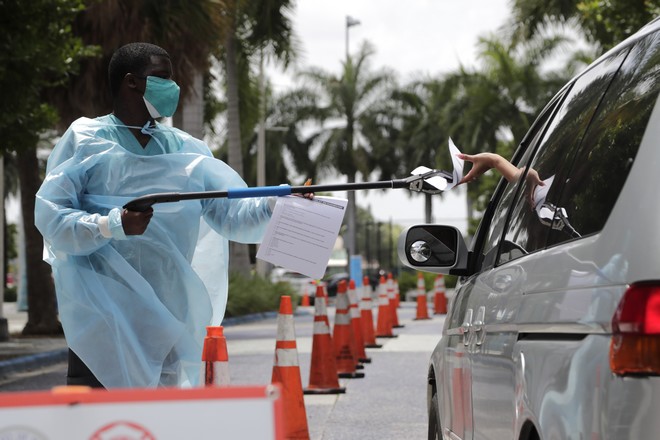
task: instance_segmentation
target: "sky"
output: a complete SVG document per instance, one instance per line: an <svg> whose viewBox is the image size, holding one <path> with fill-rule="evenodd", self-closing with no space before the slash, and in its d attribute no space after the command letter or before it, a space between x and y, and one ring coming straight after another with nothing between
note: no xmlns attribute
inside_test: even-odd
<svg viewBox="0 0 660 440"><path fill-rule="evenodd" d="M298 0L292 17L295 32L300 42L301 56L295 68L304 69L313 66L338 74L346 54L346 15L361 23L349 28L348 41L349 53L355 53L366 39L375 47L375 53L371 60L371 69L389 68L395 72L400 83L406 83L418 78L454 71L460 66L476 66L477 38L496 32L507 21L510 14L509 0L336 0L329 2L314 0ZM357 205L370 208L376 220L395 223L404 226L424 222L424 196L403 190L373 191L357 193ZM433 203L434 222L457 226L465 233L466 227L465 188L458 187L441 197L435 195ZM294 69L285 72L270 66L268 74L276 92L282 92L296 85ZM438 147L447 150L447 144ZM336 192L335 196L346 196Z"/></svg>

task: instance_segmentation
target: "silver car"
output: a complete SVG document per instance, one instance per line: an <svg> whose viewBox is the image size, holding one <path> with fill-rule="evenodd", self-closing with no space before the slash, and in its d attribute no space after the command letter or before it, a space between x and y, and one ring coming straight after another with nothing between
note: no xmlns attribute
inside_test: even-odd
<svg viewBox="0 0 660 440"><path fill-rule="evenodd" d="M517 182L500 181L468 250L460 231L450 226L418 225L406 229L398 241L401 262L418 270L461 276L444 324L442 338L432 354L428 376L429 439L540 439L643 440L660 438L660 103L660 21L656 20L604 55L559 91L536 120L514 155L513 163L524 171ZM526 177L535 172L545 184L541 187Z"/></svg>

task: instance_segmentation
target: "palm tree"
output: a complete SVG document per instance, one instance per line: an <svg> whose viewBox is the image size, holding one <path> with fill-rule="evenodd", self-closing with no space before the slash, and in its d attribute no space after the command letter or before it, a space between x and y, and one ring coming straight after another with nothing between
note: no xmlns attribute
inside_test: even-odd
<svg viewBox="0 0 660 440"><path fill-rule="evenodd" d="M63 86L45 93L48 99L55 107L59 116L59 128L63 129L80 116L93 116L108 113L112 105L107 82L107 63L114 50L124 44L136 41L150 41L166 48L172 57L174 74L181 86L183 100L191 87L190 70L206 70L210 48L215 46L224 19L217 6L207 0L174 0L155 2L147 1L135 2L131 0L106 0L92 2L76 18L72 32L86 44L98 46L97 57L84 59L78 74L71 74ZM25 227L26 259L28 294L28 320L23 334L51 333L61 328L58 323L54 292L50 275L50 269L42 260L42 239L35 227L33 219L35 194L39 187L41 180L35 147L24 151L18 151L17 162L21 184L21 205ZM54 17L52 12L48 14L34 14L29 20L40 16L51 22ZM46 38L40 34L42 40L57 42L56 36ZM76 13L76 9L62 9Z"/></svg>
<svg viewBox="0 0 660 440"><path fill-rule="evenodd" d="M593 43L599 51L606 50L633 33L647 23L660 14L660 4L656 1L645 1L615 0L592 2L586 2L582 0L515 0L512 5L513 13L511 24L519 38L526 39L543 32L550 25L576 27L582 31L589 42Z"/></svg>
<svg viewBox="0 0 660 440"><path fill-rule="evenodd" d="M315 135L315 145L320 151L315 161L320 165L319 171L333 169L346 176L349 183L355 182L358 173L367 179L371 174L369 156L373 147L363 131L363 124L367 123L366 119L370 109L386 96L386 91L393 79L392 75L386 71L372 73L369 69L369 58L374 52L370 44L364 43L357 55L349 58L343 64L342 75L338 77L319 69L312 69L302 73L302 77L308 82L308 92L314 97L317 110L313 115L328 125L323 125ZM351 255L356 252L356 193L351 191L348 195L347 230L347 248Z"/></svg>
<svg viewBox="0 0 660 440"><path fill-rule="evenodd" d="M144 41L156 44L167 50L171 57L174 77L181 88L181 101L185 101L193 89L196 72L208 71L210 53L220 43L222 30L227 27L227 20L220 5L210 0L163 0L158 2L146 0L100 0L87 3L87 7L77 18L73 31L86 43L99 47L99 56L86 60L81 66L80 75L72 76L64 88L55 91L50 98L57 106L60 117L60 128L65 128L79 116L93 116L106 114L112 110L112 99L110 95L107 74L108 63L115 50L125 44L138 41Z"/></svg>
<svg viewBox="0 0 660 440"><path fill-rule="evenodd" d="M446 107L453 97L454 89L450 81L441 79L428 79L413 82L403 88L395 90L387 104L392 111L388 112L391 116L384 118L379 114L379 119L385 122L381 130L389 132L397 131L397 136L383 146L381 155L377 156L378 160L395 161L398 166L396 173L406 174L418 166L423 165L439 169L451 169L452 164L451 159L447 152L447 140L451 134L448 130ZM432 195L425 194L425 219L428 223L432 222Z"/></svg>
<svg viewBox="0 0 660 440"><path fill-rule="evenodd" d="M257 53L260 57L263 52L286 65L288 65L295 53L292 25L289 15L293 7L293 0L232 0L225 3L225 15L229 20L229 25L224 31L221 58L223 62L226 84L227 116L228 164L244 177L243 149L242 134L245 127L241 122L241 89L251 76L250 60ZM232 243L230 259L233 271L248 273L250 269L248 246Z"/></svg>
<svg viewBox="0 0 660 440"><path fill-rule="evenodd" d="M547 38L538 37L523 43L508 41L493 36L479 39L479 59L482 63L480 69L472 71L463 68L447 80L454 84L455 95L446 108L448 127L458 145L467 153L491 151L510 157L514 148L520 141L542 107L572 75L571 69L548 70L544 64L569 40L558 36ZM494 187L492 182L486 178L468 187L468 219L473 217L473 201L478 200L484 203Z"/></svg>
<svg viewBox="0 0 660 440"><path fill-rule="evenodd" d="M83 3L78 0L36 0L32 2L14 1L0 2L0 13L3 31L1 41L3 49L0 64L0 85L2 100L0 107L0 131L3 135L3 156L15 151L15 164L20 186L27 263L26 274L33 294L29 299L28 322L23 332L27 334L54 334L62 331L57 318L54 291L48 265L42 261L43 243L33 221L34 197L40 181L37 148L40 139L56 120L56 113L52 106L42 101L44 91L65 81L68 75L75 74L80 58L87 53L80 40L71 34L71 24Z"/></svg>

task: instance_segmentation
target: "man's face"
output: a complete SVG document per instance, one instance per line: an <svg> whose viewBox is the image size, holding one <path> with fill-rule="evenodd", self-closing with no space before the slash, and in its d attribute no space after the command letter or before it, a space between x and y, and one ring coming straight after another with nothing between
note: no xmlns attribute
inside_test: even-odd
<svg viewBox="0 0 660 440"><path fill-rule="evenodd" d="M142 95L145 93L146 79L149 76L154 76L166 79L172 79L172 68L170 59L168 57L160 56L150 56L150 64L145 68L143 72L128 74L126 77L128 81L128 87L138 92Z"/></svg>
<svg viewBox="0 0 660 440"><path fill-rule="evenodd" d="M145 76L155 76L160 77L166 79L172 79L172 67L170 59L168 57L160 56L151 56L150 60L151 64L146 68L143 75Z"/></svg>
<svg viewBox="0 0 660 440"><path fill-rule="evenodd" d="M136 112L147 112L146 106L142 98L145 93L148 76L157 77L165 79L172 79L173 74L171 62L169 58L165 56L151 56L149 65L143 71L134 73L128 73L125 78L127 88L136 92L131 96L125 95L125 104L132 108Z"/></svg>

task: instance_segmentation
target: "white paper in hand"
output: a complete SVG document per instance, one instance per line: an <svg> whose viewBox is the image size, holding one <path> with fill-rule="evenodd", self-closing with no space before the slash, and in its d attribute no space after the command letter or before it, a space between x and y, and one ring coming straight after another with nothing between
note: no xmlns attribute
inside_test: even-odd
<svg viewBox="0 0 660 440"><path fill-rule="evenodd" d="M544 184L543 186L539 185L536 186L533 191L533 198L534 208L536 212L540 215L541 209L546 200L549 191L554 181L554 175L547 179L543 180Z"/></svg>
<svg viewBox="0 0 660 440"><path fill-rule="evenodd" d="M460 150L456 147L451 138L448 139L450 156L452 160L453 166L453 179L452 183L448 184L446 191L454 187L462 180L463 176L464 160L460 159L457 155L461 154Z"/></svg>
<svg viewBox="0 0 660 440"><path fill-rule="evenodd" d="M324 274L332 251L336 241L347 206L347 199L317 196L312 200L295 196L278 197L278 199L263 240L257 253L257 258L302 274L314 279L321 279Z"/></svg>

